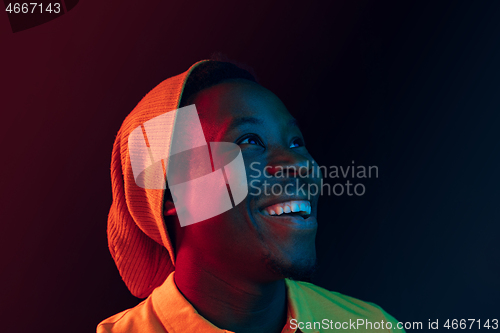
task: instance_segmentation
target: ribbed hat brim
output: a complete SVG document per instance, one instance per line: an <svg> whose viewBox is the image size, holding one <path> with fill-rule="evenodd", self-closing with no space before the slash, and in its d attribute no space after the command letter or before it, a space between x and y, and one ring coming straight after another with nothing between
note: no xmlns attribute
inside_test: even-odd
<svg viewBox="0 0 500 333"><path fill-rule="evenodd" d="M165 80L148 93L125 119L117 135L113 148L111 166L111 176L113 201L109 212L107 232L109 249L116 264L123 280L132 294L140 298L145 298L157 287L161 285L168 276L175 268L175 261L174 250L165 225L163 210L163 201L164 189L146 189L138 186L135 182L128 149L128 139L131 132L149 120L170 111L178 109L185 83L189 75L194 68L205 61L201 61L196 63L183 73Z"/></svg>

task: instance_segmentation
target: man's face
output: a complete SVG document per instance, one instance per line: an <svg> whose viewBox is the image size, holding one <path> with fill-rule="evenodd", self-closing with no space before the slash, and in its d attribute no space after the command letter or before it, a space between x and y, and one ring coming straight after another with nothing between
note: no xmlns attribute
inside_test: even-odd
<svg viewBox="0 0 500 333"><path fill-rule="evenodd" d="M207 142L230 142L238 144L241 148L246 169L249 193L245 200L229 211L205 221L184 227L182 245L198 251L198 255L225 274L239 275L256 280L268 281L284 277L300 278L310 275L316 262L315 245L317 204L318 196L308 195L309 184L315 184L319 189L320 175L317 166L305 147L303 137L293 118L279 99L268 90L247 80L230 80L204 90L197 94L192 102L196 105Z"/></svg>

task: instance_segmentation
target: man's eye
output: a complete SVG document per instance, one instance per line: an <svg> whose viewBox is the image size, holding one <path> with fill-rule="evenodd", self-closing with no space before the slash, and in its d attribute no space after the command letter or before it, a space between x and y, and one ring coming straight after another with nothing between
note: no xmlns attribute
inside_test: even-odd
<svg viewBox="0 0 500 333"><path fill-rule="evenodd" d="M304 142L301 138L297 138L293 140L290 146L290 148L294 148L304 146Z"/></svg>
<svg viewBox="0 0 500 333"><path fill-rule="evenodd" d="M263 146L262 141L255 135L250 135L252 136L248 136L242 140L237 144L241 145L243 144L258 145Z"/></svg>

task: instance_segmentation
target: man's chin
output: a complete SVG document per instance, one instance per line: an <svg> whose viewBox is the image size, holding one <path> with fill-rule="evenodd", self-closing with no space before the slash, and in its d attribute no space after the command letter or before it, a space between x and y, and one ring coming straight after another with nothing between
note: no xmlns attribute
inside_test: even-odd
<svg viewBox="0 0 500 333"><path fill-rule="evenodd" d="M315 256L307 258L303 258L295 260L292 262L286 262L285 260L274 258L269 256L265 258L266 266L275 274L283 278L287 278L300 281L310 281L313 274L317 268L317 261Z"/></svg>

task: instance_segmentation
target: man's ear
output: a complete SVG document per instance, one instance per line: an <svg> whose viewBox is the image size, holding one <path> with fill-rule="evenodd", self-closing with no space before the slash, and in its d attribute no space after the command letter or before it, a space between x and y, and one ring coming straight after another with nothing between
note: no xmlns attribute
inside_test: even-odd
<svg viewBox="0 0 500 333"><path fill-rule="evenodd" d="M180 243L180 239L182 235L181 235L183 230L180 226L177 216L176 210L174 204L172 200L165 198L164 211L165 220L165 224L167 231L169 237L174 251L174 255L175 257L178 251L177 247Z"/></svg>
<svg viewBox="0 0 500 333"><path fill-rule="evenodd" d="M164 214L166 216L175 216L176 214L176 210L174 204L171 200L166 199L165 201Z"/></svg>

